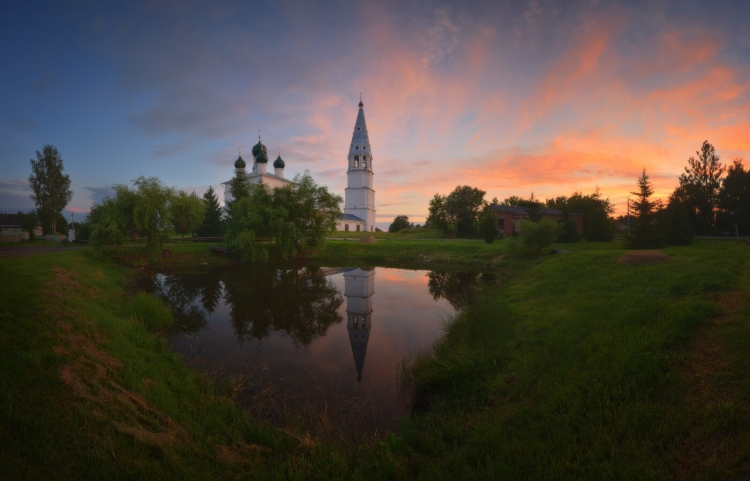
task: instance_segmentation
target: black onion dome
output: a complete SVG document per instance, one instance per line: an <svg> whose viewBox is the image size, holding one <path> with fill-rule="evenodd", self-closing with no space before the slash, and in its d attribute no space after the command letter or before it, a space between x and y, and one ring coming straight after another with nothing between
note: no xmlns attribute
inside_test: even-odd
<svg viewBox="0 0 750 481"><path fill-rule="evenodd" d="M236 161L235 161L234 165L235 169L243 169L246 167L246 163L245 162L240 155Z"/></svg>
<svg viewBox="0 0 750 481"><path fill-rule="evenodd" d="M267 163L268 161L268 157L265 150L265 146L263 146L263 150L260 150L260 151L255 158L256 163Z"/></svg>
<svg viewBox="0 0 750 481"><path fill-rule="evenodd" d="M260 152L262 151L266 153L267 155L267 148L259 139L259 141L252 149L252 153L253 157L257 157Z"/></svg>
<svg viewBox="0 0 750 481"><path fill-rule="evenodd" d="M281 157L280 158L280 154L274 162L273 165L274 168L285 168L285 163Z"/></svg>

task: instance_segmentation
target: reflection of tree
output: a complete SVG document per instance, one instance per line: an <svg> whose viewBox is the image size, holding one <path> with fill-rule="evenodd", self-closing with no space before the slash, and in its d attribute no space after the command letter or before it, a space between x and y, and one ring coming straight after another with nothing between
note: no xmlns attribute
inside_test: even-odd
<svg viewBox="0 0 750 481"><path fill-rule="evenodd" d="M180 331L194 333L203 329L207 323L205 313L197 303L198 301L202 302L204 309L209 313L213 311L217 303L213 298L218 290L218 297L221 297L221 288L218 278L214 279L210 276L206 276L195 273L170 273L154 275L145 274L137 277L132 285L135 290L152 294L165 300L171 307L175 323L175 328Z"/></svg>
<svg viewBox="0 0 750 481"><path fill-rule="evenodd" d="M428 274L428 286L429 292L436 301L440 298L445 298L454 308L458 309L464 306L476 292L480 288L485 285L495 281L495 274L480 273L433 271Z"/></svg>
<svg viewBox="0 0 750 481"><path fill-rule="evenodd" d="M257 339L261 340L275 331L291 338L295 344L307 347L315 338L325 335L330 326L342 321L337 309L343 304L343 298L329 279L316 269L307 269L282 271L267 265L253 265L240 268L144 276L136 280L134 286L137 290L149 292L168 301L172 307L176 328L184 332L196 333L206 326L206 314L214 312L223 298L230 309L231 323L239 340Z"/></svg>
<svg viewBox="0 0 750 481"><path fill-rule="evenodd" d="M338 313L338 308L343 304L343 298L329 279L316 269L307 269L282 271L266 265L255 265L249 268L228 272L225 281L226 294L225 299L231 307L231 321L239 340L257 339L262 340L274 330L290 337L296 345L308 346L315 338L325 335L330 326L343 320Z"/></svg>

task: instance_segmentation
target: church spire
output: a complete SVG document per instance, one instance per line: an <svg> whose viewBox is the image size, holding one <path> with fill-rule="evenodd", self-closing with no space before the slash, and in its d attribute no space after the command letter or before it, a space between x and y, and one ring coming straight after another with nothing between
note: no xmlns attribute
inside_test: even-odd
<svg viewBox="0 0 750 481"><path fill-rule="evenodd" d="M349 153L350 161L354 160L358 161L351 164L351 168L360 168L372 170L372 155L370 147L370 143L364 113L362 100L360 99L358 115L355 124ZM352 156L357 156L356 158Z"/></svg>

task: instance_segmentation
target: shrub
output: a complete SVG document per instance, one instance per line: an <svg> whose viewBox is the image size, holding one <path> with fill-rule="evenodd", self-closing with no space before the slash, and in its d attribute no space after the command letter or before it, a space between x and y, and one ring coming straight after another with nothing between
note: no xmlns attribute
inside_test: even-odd
<svg viewBox="0 0 750 481"><path fill-rule="evenodd" d="M555 240L559 236L561 228L557 222L546 218L537 222L533 222L526 219L521 220L520 226L521 230L520 237L523 244L527 249L538 252L545 248L550 246Z"/></svg>
<svg viewBox="0 0 750 481"><path fill-rule="evenodd" d="M173 317L172 312L168 306L158 297L144 293L138 293L127 300L126 313L134 319L144 324L150 331L156 331L170 327L173 323Z"/></svg>
<svg viewBox="0 0 750 481"><path fill-rule="evenodd" d="M481 234L486 243L494 243L497 236L498 231L497 222L497 215L493 212L487 212L482 216L480 220L479 227Z"/></svg>

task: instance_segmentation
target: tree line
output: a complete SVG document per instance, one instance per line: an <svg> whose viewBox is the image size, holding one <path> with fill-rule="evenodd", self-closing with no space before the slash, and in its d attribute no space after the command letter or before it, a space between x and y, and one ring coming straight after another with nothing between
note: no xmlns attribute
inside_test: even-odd
<svg viewBox="0 0 750 481"><path fill-rule="evenodd" d="M689 245L695 235L750 235L750 170L746 170L741 158L735 159L729 167L722 165L713 145L705 140L699 151L688 159L688 165L679 178L679 184L665 202L650 199L655 191L645 168L638 180L638 189L630 194L635 196L629 220L632 224L625 241L626 246L633 248L661 247L668 244L679 245Z"/></svg>
<svg viewBox="0 0 750 481"><path fill-rule="evenodd" d="M614 238L616 227L611 215L615 208L608 198L604 198L598 188L591 194L575 192L570 196L563 196L542 201L531 194L529 198L511 196L501 201L494 197L491 201L485 200L486 191L465 185L457 187L448 195L435 194L429 204L429 214L424 226L437 229L450 237L472 237L481 236L490 243L498 234L497 213L493 210L494 206L516 206L525 208L527 213L527 221L536 222L543 220L540 211L543 207L560 210L563 216L559 231L553 241L562 242L576 242L581 239L568 215L572 213L584 214L584 229L583 238L589 241L609 241Z"/></svg>

